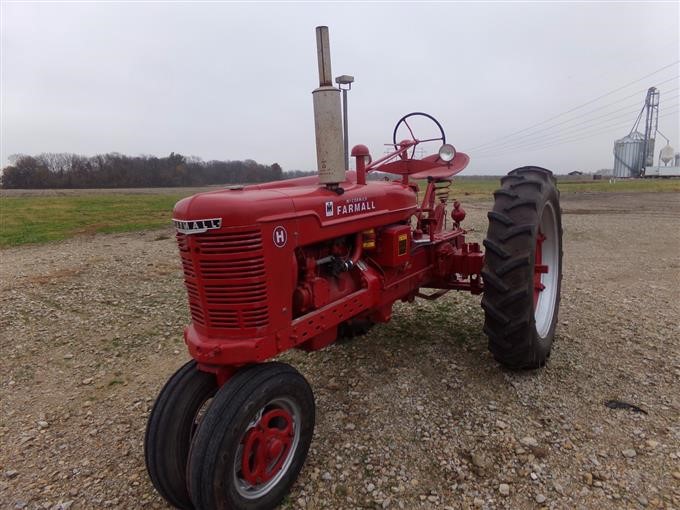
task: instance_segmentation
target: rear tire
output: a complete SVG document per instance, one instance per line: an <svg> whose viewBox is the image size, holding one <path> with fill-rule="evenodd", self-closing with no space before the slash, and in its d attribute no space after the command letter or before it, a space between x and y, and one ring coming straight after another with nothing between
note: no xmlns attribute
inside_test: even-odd
<svg viewBox="0 0 680 510"><path fill-rule="evenodd" d="M186 481L186 467L192 438L197 428L198 421L202 415L201 412L217 390L215 375L199 371L196 362L192 360L179 369L166 383L158 396L148 419L145 437L145 460L148 473L155 488L166 501L175 507L186 510L193 509Z"/></svg>
<svg viewBox="0 0 680 510"><path fill-rule="evenodd" d="M244 368L235 374L218 392L200 425L191 447L188 475L191 498L196 508L203 510L234 509L264 510L273 508L283 499L296 479L305 461L312 438L315 420L315 405L311 388L302 375L289 365L273 362Z"/></svg>
<svg viewBox="0 0 680 510"><path fill-rule="evenodd" d="M488 213L489 227L484 244L486 248L485 263L482 273L484 281L484 293L482 304L485 314L484 330L488 337L490 350L496 360L512 369L531 369L543 366L550 354L554 338L560 299L562 272L562 231L559 195L552 172L538 167L523 167L514 170L501 180L502 187L494 193L495 200L493 210Z"/></svg>

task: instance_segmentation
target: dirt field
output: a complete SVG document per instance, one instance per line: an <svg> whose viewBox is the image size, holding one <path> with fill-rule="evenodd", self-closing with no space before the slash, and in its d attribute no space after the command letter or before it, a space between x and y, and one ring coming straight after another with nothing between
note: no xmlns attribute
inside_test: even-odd
<svg viewBox="0 0 680 510"><path fill-rule="evenodd" d="M393 323L374 328L368 336L312 354L291 351L280 358L297 366L313 385L317 401L317 427L307 463L284 508L390 508L680 508L680 193L594 194L563 195L565 250L563 293L557 340L549 366L537 372L512 373L498 367L487 352L478 297L455 293L438 302L396 307ZM142 444L147 414L164 380L188 358L180 334L188 318L179 264L170 228L162 231L74 238L65 242L1 250L0 369L0 508L166 508L145 475ZM476 227L480 241L486 226L486 201L469 204L467 226ZM603 402L612 398L639 405L647 414L606 408Z"/></svg>

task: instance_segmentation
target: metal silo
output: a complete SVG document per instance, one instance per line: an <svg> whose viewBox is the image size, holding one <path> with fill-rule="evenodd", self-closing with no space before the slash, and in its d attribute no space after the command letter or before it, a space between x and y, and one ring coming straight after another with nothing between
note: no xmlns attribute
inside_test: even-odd
<svg viewBox="0 0 680 510"><path fill-rule="evenodd" d="M615 141L614 148L614 161L613 176L621 178L636 177L640 176L644 161L644 154L645 138L641 133L634 131L622 139Z"/></svg>

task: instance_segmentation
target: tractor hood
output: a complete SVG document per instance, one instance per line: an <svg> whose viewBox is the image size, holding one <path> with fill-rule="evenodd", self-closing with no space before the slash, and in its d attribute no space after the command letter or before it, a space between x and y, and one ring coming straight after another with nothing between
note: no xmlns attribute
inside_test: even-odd
<svg viewBox="0 0 680 510"><path fill-rule="evenodd" d="M344 192L339 194L316 183L306 183L292 187L283 181L281 186L257 185L202 193L183 199L176 204L173 213L173 218L176 222L195 222L200 226L207 225L211 228L234 227L281 221L309 216L314 217L319 227L323 227L381 216L397 212L407 215L416 208L416 195L412 188L399 182L374 181L361 186L349 181L342 183Z"/></svg>
<svg viewBox="0 0 680 510"><path fill-rule="evenodd" d="M173 220L197 222L214 219L221 219L221 227L242 226L259 223L261 217L275 215L287 215L294 214L295 210L292 200L277 190L255 190L251 191L241 188L202 193L180 200L175 206L173 213Z"/></svg>

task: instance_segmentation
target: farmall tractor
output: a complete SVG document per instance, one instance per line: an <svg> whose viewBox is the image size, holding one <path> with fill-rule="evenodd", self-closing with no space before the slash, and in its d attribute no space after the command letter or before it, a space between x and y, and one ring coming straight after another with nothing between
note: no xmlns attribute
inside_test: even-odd
<svg viewBox="0 0 680 510"><path fill-rule="evenodd" d="M395 301L412 302L417 298L436 299L455 289L481 295L489 347L496 360L513 369L540 368L549 356L555 331L560 294L562 248L559 197L551 171L536 167L517 168L504 177L496 193L483 254L478 243L466 242L465 210L454 200L448 220L448 194L453 176L465 168L470 158L449 144L440 123L427 114L411 113L398 121L389 153L373 162L366 145L353 146L356 171L348 172L344 163L340 91L332 86L327 27L316 28L320 86L313 92L318 166L318 176L227 189L198 194L175 204L174 221L192 321L183 334L193 360L179 369L165 384L150 414L145 439L146 465L154 486L170 504L183 509L267 509L275 507L288 492L304 464L312 439L315 421L314 395L306 379L289 364L266 361L289 349L320 350L342 337L358 336L375 324L390 321ZM418 118L430 121L436 135L419 139L411 127ZM442 143L437 153L416 159L416 149L425 142ZM397 177L392 180L367 180L367 173L377 171ZM425 186L420 203L418 182Z"/></svg>

